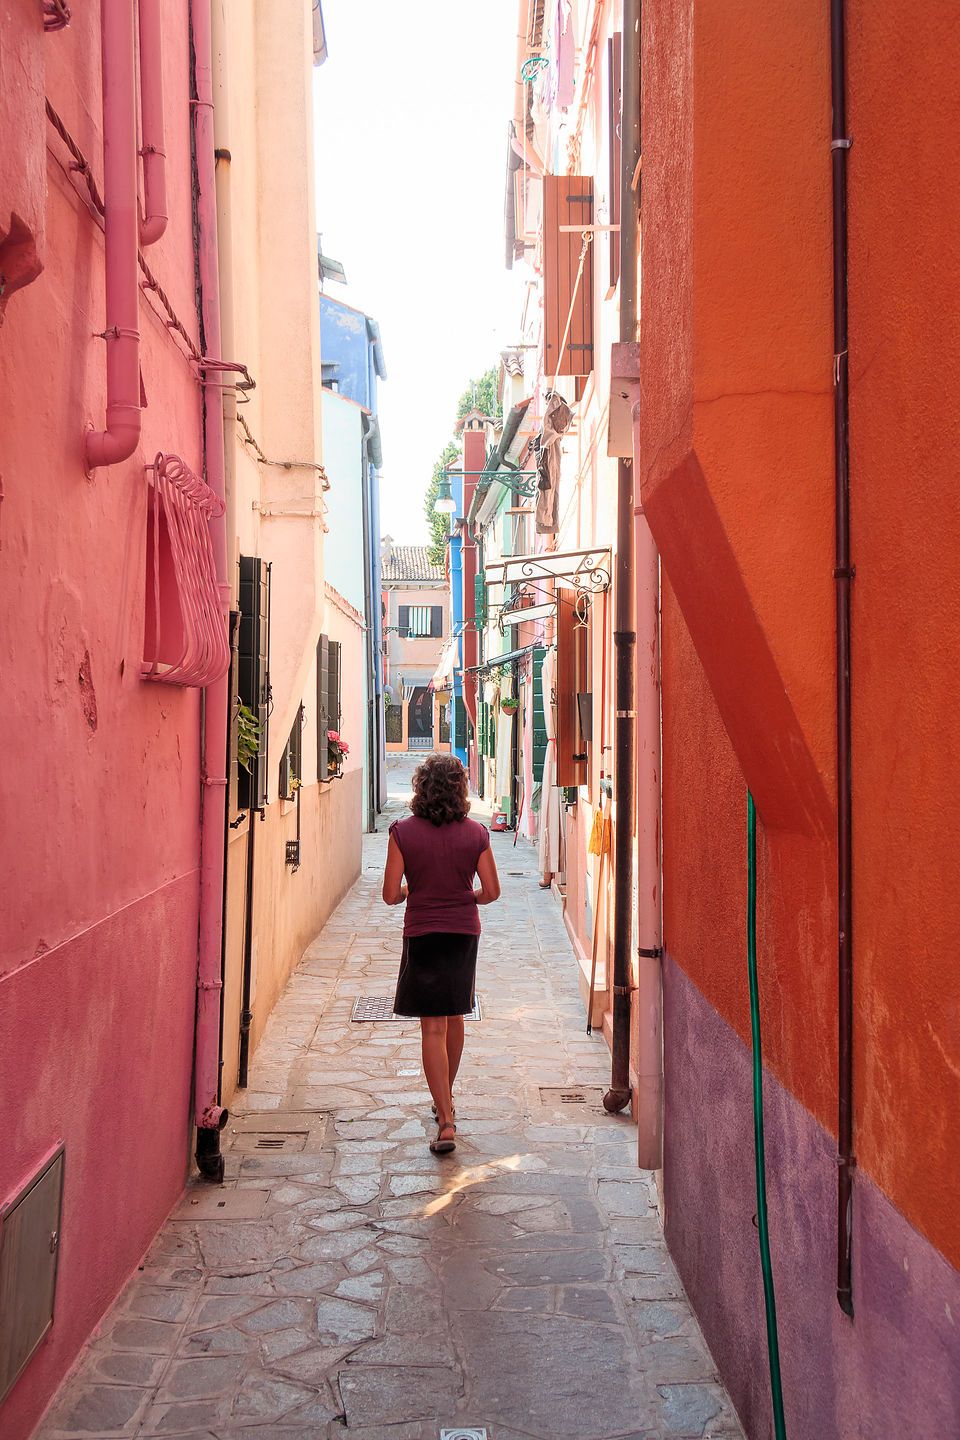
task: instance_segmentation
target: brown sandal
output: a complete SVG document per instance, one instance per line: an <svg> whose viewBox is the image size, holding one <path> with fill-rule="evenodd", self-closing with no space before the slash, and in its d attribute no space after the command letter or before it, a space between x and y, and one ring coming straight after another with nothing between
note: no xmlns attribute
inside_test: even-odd
<svg viewBox="0 0 960 1440"><path fill-rule="evenodd" d="M437 1154L448 1153L456 1149L456 1141L452 1136L456 1129L451 1121L439 1126L436 1139L431 1142L429 1147L432 1153ZM450 1138L443 1138L446 1131L452 1132Z"/></svg>

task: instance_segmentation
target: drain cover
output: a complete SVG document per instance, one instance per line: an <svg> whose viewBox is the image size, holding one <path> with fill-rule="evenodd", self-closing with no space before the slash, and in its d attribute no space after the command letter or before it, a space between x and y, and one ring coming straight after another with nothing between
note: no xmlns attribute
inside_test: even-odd
<svg viewBox="0 0 960 1440"><path fill-rule="evenodd" d="M602 1107L603 1090L599 1087L584 1087L570 1086L550 1087L540 1086L539 1090L541 1103L545 1105L578 1108L591 1108Z"/></svg>
<svg viewBox="0 0 960 1440"><path fill-rule="evenodd" d="M307 1132L247 1132L235 1136L231 1148L242 1153L251 1153L255 1151L264 1151L290 1153L304 1151L307 1139Z"/></svg>
<svg viewBox="0 0 960 1440"><path fill-rule="evenodd" d="M441 1429L440 1434L440 1440L487 1440L487 1429L483 1428L471 1427L473 1428Z"/></svg>
<svg viewBox="0 0 960 1440"><path fill-rule="evenodd" d="M351 1023L378 1022L393 1022L406 1023L415 1018L396 1014L393 1010L393 1001L391 997L361 996L356 999L351 1016ZM480 997L478 996L472 1011L464 1016L464 1021L478 1021L482 1019Z"/></svg>

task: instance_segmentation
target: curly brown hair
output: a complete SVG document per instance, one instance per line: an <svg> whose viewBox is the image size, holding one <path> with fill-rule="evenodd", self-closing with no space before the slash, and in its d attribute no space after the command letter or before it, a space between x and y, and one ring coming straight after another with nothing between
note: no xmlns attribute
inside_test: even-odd
<svg viewBox="0 0 960 1440"><path fill-rule="evenodd" d="M468 780L466 771L458 758L450 754L433 754L417 767L412 779L413 791L410 808L414 816L428 820L435 826L462 821L468 815L470 804L467 795Z"/></svg>

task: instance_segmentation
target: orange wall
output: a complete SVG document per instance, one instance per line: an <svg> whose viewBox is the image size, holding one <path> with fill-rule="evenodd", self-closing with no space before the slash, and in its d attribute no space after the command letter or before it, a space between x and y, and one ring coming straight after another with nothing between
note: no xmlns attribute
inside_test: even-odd
<svg viewBox="0 0 960 1440"><path fill-rule="evenodd" d="M835 737L830 102L827 10L747 0L696 9L685 3L644 9L643 342L642 498L667 574L663 613L665 946L705 996L749 1044L744 944L746 785L754 789L760 812L760 959L765 1061L828 1131L836 1127ZM955 1265L960 1259L960 1213L955 1158L960 1132L960 1030L954 950L960 926L960 890L947 857L960 853L955 669L960 508L956 497L959 201L953 149L960 105L950 66L953 6L937 3L922 16L899 0L877 11L863 3L849 6L850 345L853 560L855 1143L859 1165Z"/></svg>

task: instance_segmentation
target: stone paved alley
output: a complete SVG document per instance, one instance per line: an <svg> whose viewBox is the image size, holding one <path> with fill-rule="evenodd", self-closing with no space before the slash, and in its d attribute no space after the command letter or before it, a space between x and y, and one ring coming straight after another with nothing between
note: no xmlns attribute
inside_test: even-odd
<svg viewBox="0 0 960 1440"><path fill-rule="evenodd" d="M40 1440L115 1436L234 1440L255 1435L277 1440L419 1440L483 1436L488 1440L579 1440L743 1437L662 1241L653 1184L635 1166L636 1129L627 1118L606 1116L599 1099L609 1080L609 1051L600 1037L587 1037L571 952L555 900L536 886L534 851L506 835L492 836L503 887L502 902L484 911L478 982L482 1020L470 1023L457 1091L458 1145L452 1156L433 1157L429 1094L421 1074L417 1022L351 1022L356 997L393 997L403 912L384 908L379 893L388 822L405 809L414 758L391 758L391 803L377 835L365 837L363 874L304 956L272 1018L251 1067L250 1086L224 1134L226 1186L191 1185L36 1434Z"/></svg>

